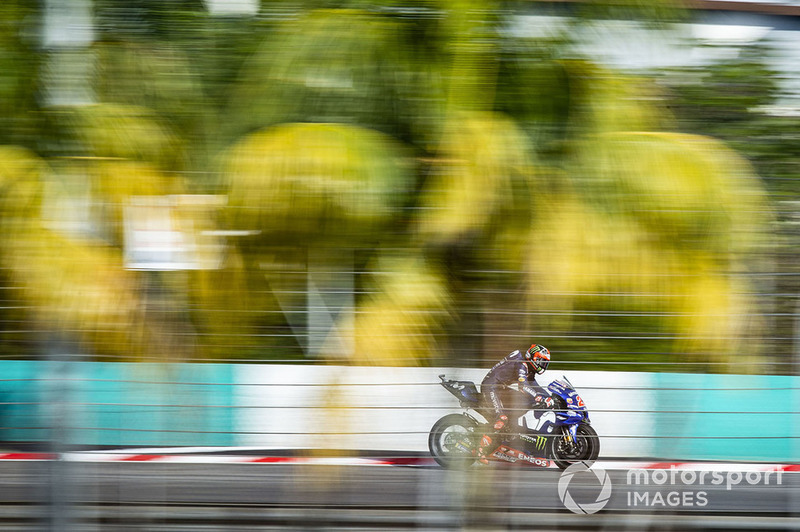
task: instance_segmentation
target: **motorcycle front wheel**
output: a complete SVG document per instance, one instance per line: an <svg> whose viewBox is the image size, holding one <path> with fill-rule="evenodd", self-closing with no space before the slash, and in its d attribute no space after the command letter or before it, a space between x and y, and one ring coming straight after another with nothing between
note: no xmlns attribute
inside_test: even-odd
<svg viewBox="0 0 800 532"><path fill-rule="evenodd" d="M452 469L469 467L475 463L477 452L477 439L481 437L477 429L477 424L470 418L461 414L450 414L437 421L431 429L428 440L429 450L436 462L443 467Z"/></svg>
<svg viewBox="0 0 800 532"><path fill-rule="evenodd" d="M597 460L600 448L599 438L596 431L589 424L582 424L577 427L575 442L570 442L565 436L560 436L551 438L551 455L555 463L559 468L564 469L577 462L585 462L590 466Z"/></svg>

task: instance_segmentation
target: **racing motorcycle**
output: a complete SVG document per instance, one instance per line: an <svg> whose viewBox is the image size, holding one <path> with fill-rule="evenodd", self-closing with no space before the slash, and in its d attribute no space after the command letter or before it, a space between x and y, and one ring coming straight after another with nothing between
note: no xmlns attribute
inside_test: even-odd
<svg viewBox="0 0 800 532"><path fill-rule="evenodd" d="M550 382L547 387L554 401L553 409L543 410L529 410L517 419L516 427L507 433L498 434L501 439L499 447L486 457L490 461L520 463L549 468L551 459L561 470L576 462L593 463L598 457L600 445L598 435L590 424L587 407L567 378ZM428 440L429 449L436 462L445 468L461 468L470 466L477 461L477 452L483 433L495 433L489 420L493 418L493 411L482 406L478 389L472 381L461 381L446 379L444 375L439 375L441 385L458 399L465 412L449 414L438 420L431 429Z"/></svg>

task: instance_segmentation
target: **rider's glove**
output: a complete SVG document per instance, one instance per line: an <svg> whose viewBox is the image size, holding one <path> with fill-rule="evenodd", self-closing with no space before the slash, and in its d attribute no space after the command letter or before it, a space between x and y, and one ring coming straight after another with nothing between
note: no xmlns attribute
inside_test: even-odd
<svg viewBox="0 0 800 532"><path fill-rule="evenodd" d="M540 394L534 397L534 408L540 408L543 406L547 408L554 408L554 400L550 397L546 397Z"/></svg>

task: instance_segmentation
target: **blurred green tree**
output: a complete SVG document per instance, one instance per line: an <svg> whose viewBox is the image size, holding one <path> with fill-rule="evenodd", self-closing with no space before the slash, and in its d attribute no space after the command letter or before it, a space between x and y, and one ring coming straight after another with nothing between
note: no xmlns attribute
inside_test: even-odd
<svg viewBox="0 0 800 532"><path fill-rule="evenodd" d="M758 42L745 44L731 49L730 57L702 67L687 69L671 69L660 73L660 81L669 91L669 101L681 130L719 138L752 163L771 199L769 206L776 218L772 228L774 238L770 245L761 248L758 259L761 273L775 273L774 277L762 274L759 292L775 294L797 294L800 290L794 251L800 243L794 227L794 200L800 192L800 146L797 141L796 125L797 118L791 108L795 99L792 94L784 94L778 73L770 66L777 51L773 42L767 37ZM762 299L769 331L761 340L765 350L773 354L775 360L790 361L795 350L793 343L779 338L792 338L797 327L795 321L796 307L793 297L770 296Z"/></svg>
<svg viewBox="0 0 800 532"><path fill-rule="evenodd" d="M37 10L35 6L23 0L11 0L0 5L0 144L18 144L34 149L38 140L36 134L40 119L36 112L38 107L36 97L40 88L38 74L41 58L36 48L34 18Z"/></svg>
<svg viewBox="0 0 800 532"><path fill-rule="evenodd" d="M773 73L746 52L738 63L711 65L698 85L669 85L666 94L650 79L609 70L575 54L570 31L548 40L520 38L507 29L518 11L516 4L459 0L360 2L265 2L256 16L214 17L200 0L172 2L95 0L98 41L90 49L96 67L91 84L98 104L76 109L49 109L35 119L38 54L22 38L26 18L39 13L17 1L4 5L2 22L11 30L0 41L6 143L37 148L48 161L8 148L0 165L24 160L40 169L32 179L9 170L10 191L32 186L48 197L51 176L78 175L86 180L101 240L51 231L53 214L25 210L25 231L4 240L2 252L10 271L33 292L32 305L64 307L56 323L82 330L93 353L109 352L109 344L135 355L164 356L177 338L203 339L188 352L222 358L294 358L305 352L349 354L352 362L482 364L526 342L540 340L572 360L657 362L672 353L689 362L725 363L738 351L741 337L764 335L757 319L745 326L735 318L757 314L751 282L729 274L744 267L752 248L771 245L759 236L770 216L760 183L745 160L711 137L719 137L752 159L757 169L794 177L791 162L768 141L747 144L752 132L763 131L775 118L757 113L774 95ZM180 318L157 331L151 315L138 313L148 296L140 277L123 269L122 206L133 196L188 191L225 193L230 201L222 228L258 232L229 242L224 269L161 276ZM577 16L673 20L673 2L631 2L582 5ZM68 259L97 262L108 275L84 276ZM19 215L9 191L2 221L9 223ZM67 251L29 268L26 263L60 246ZM349 308L323 316L312 311L319 306ZM315 346L311 349L299 338L313 330ZM121 312L110 307L113 300L125 301ZM350 294L333 302L331 292Z"/></svg>

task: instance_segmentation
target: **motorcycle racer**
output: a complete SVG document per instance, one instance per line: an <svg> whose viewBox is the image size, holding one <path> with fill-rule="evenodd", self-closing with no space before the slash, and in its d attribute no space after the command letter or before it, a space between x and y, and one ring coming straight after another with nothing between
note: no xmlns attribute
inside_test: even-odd
<svg viewBox="0 0 800 532"><path fill-rule="evenodd" d="M550 352L545 346L534 344L523 353L518 350L512 352L493 366L484 378L480 388L483 402L493 409L495 416L493 427L495 432L483 434L478 451L478 458L481 463L488 464L487 458L500 444L497 434L509 430L508 405L523 397L534 408L552 408L555 402L544 389L535 382L535 375L542 375L550 363ZM519 392L526 395L522 397Z"/></svg>

